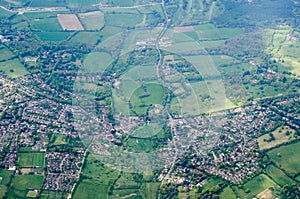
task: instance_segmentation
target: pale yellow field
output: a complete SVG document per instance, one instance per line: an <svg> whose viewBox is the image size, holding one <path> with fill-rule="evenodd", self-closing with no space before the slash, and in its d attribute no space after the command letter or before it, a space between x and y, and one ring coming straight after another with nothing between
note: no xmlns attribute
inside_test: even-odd
<svg viewBox="0 0 300 199"><path fill-rule="evenodd" d="M83 26L82 25L75 14L58 14L57 17L60 24L64 30L76 30L74 31L84 30Z"/></svg>
<svg viewBox="0 0 300 199"><path fill-rule="evenodd" d="M271 148L281 144L284 143L297 139L294 137L295 131L295 130L288 128L290 127L285 126L283 130L282 127L277 128L274 132L272 132L275 138L276 139L270 142L265 142L264 139L268 139L267 140L270 138L269 134L265 134L265 135L259 137L258 139L258 143L260 150L270 149ZM287 130L293 132L289 135L286 135Z"/></svg>

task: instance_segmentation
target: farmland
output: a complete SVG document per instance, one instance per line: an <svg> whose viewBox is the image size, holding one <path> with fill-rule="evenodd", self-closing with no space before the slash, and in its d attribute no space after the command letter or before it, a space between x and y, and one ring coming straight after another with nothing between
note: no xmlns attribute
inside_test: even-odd
<svg viewBox="0 0 300 199"><path fill-rule="evenodd" d="M220 197L222 199L235 199L236 197L234 193L230 187L227 187L221 192Z"/></svg>
<svg viewBox="0 0 300 199"><path fill-rule="evenodd" d="M285 186L285 185L294 183L296 182L284 174L281 170L276 167L272 165L270 165L266 170L267 174L277 183L281 186Z"/></svg>
<svg viewBox="0 0 300 199"><path fill-rule="evenodd" d="M104 27L105 22L104 19L104 15L103 13L99 11L95 11L95 12L84 13L80 13L79 16L79 18L83 25L86 31L87 30L99 30L103 27Z"/></svg>
<svg viewBox="0 0 300 199"><path fill-rule="evenodd" d="M84 30L83 26L81 24L76 15L72 14L58 14L57 17L60 24L63 30L76 30L74 31Z"/></svg>
<svg viewBox="0 0 300 199"><path fill-rule="evenodd" d="M286 172L292 176L298 175L300 172L300 168L298 151L300 150L300 142L296 142L298 143L291 144L277 148L274 149L268 152L268 155L272 161L274 161L276 165L280 168L285 170Z"/></svg>
<svg viewBox="0 0 300 199"><path fill-rule="evenodd" d="M260 175L255 177L251 180L245 184L243 186L243 190L239 189L240 190L236 189L237 192L239 197L251 199L265 190L271 188L277 189L278 187L270 178L263 174Z"/></svg>

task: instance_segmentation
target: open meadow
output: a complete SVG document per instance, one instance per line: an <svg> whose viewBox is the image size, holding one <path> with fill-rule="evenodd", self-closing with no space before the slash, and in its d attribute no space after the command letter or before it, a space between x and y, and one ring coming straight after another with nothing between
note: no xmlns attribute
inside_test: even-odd
<svg viewBox="0 0 300 199"><path fill-rule="evenodd" d="M18 59L13 59L4 62L0 62L0 71L3 71L5 74L6 75L11 78L16 78L21 77L25 75L29 74L29 73L26 69L21 63Z"/></svg>

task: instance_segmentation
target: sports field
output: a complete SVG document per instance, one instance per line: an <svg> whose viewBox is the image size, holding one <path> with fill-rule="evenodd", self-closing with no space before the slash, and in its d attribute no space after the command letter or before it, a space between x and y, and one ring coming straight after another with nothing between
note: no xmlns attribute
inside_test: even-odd
<svg viewBox="0 0 300 199"><path fill-rule="evenodd" d="M19 165L22 167L41 167L43 168L45 164L45 157L44 153L19 153Z"/></svg>

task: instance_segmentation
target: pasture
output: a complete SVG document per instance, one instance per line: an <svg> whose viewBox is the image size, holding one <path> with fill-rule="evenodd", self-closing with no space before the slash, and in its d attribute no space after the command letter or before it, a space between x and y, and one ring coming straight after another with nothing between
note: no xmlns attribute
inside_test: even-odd
<svg viewBox="0 0 300 199"><path fill-rule="evenodd" d="M143 21L143 15L138 13L138 12L133 13L131 12L118 12L118 10L114 11L116 12L109 11L111 12L104 12L105 23L106 25L119 27L126 28L132 28L139 24L141 24Z"/></svg>
<svg viewBox="0 0 300 199"><path fill-rule="evenodd" d="M0 71L3 71L5 74L6 75L11 78L18 78L25 75L29 74L29 73L26 69L21 63L18 59L12 59L14 60L9 60L5 62L0 62Z"/></svg>
<svg viewBox="0 0 300 199"><path fill-rule="evenodd" d="M9 49L4 46L0 45L0 62L7 60L13 57L14 55Z"/></svg>
<svg viewBox="0 0 300 199"><path fill-rule="evenodd" d="M252 199L253 198L265 190L271 188L275 188L275 189L279 188L277 184L270 179L270 178L263 174L262 174L255 177L243 185L243 189L239 189L235 188L235 189L237 193L240 198ZM250 193L247 193L248 192Z"/></svg>
<svg viewBox="0 0 300 199"><path fill-rule="evenodd" d="M78 18L75 14L59 14L58 13L57 18L63 30L72 30L77 31L84 30L84 29Z"/></svg>
<svg viewBox="0 0 300 199"><path fill-rule="evenodd" d="M90 45L96 45L100 40L100 33L96 32L78 32L69 40L72 42L78 43L82 43Z"/></svg>
<svg viewBox="0 0 300 199"><path fill-rule="evenodd" d="M10 181L11 175L12 177L13 172L6 169L0 169L0 177L2 177L2 180L0 182L1 185L7 185Z"/></svg>
<svg viewBox="0 0 300 199"><path fill-rule="evenodd" d="M273 149L267 153L270 158L279 168L283 169L289 174L292 176L295 176L299 174L300 172L300 158L299 154L300 148L300 142L298 142L296 143L290 144L285 146L281 146L281 147Z"/></svg>
<svg viewBox="0 0 300 199"><path fill-rule="evenodd" d="M43 153L19 153L18 156L19 156L19 160L18 163L20 167L42 167L42 169L45 165L45 154Z"/></svg>
<svg viewBox="0 0 300 199"><path fill-rule="evenodd" d="M132 106L132 110L135 114L140 115L144 115L146 114L147 110L151 105L158 104L163 105L164 101L164 89L161 85L153 83L149 83L142 87L140 87L134 91L130 99L130 103Z"/></svg>
<svg viewBox="0 0 300 199"><path fill-rule="evenodd" d="M45 0L32 0L29 5L31 7L65 7L66 5L65 1L61 1Z"/></svg>
<svg viewBox="0 0 300 199"><path fill-rule="evenodd" d="M136 153L149 153L154 151L155 143L156 142L151 139L147 139L133 138L129 138L126 144L127 149L129 152Z"/></svg>
<svg viewBox="0 0 300 199"><path fill-rule="evenodd" d="M35 19L32 21L31 22L33 31L40 31L49 32L47 31L53 32L57 31L58 32L63 30L57 18L42 18L40 19Z"/></svg>
<svg viewBox="0 0 300 199"><path fill-rule="evenodd" d="M160 184L161 183L153 182L145 182L147 183L142 183L141 187L140 188L140 192L143 198L144 199L152 199L157 198L158 191Z"/></svg>
<svg viewBox="0 0 300 199"><path fill-rule="evenodd" d="M101 72L105 71L112 62L113 60L112 56L110 54L103 52L93 52L89 54L88 54L86 58L85 59L83 64L86 70L93 72Z"/></svg>
<svg viewBox="0 0 300 199"><path fill-rule="evenodd" d="M75 193L73 198L76 199L90 198L97 199L102 199L107 197L108 188L110 187L103 185L95 183L91 180L85 180L81 182L77 188L76 187Z"/></svg>
<svg viewBox="0 0 300 199"><path fill-rule="evenodd" d="M270 139L270 135L268 134L263 135L258 138L258 143L260 150L264 150L269 149L281 144L292 141L296 139L294 135L295 135L295 130L292 129L287 126L283 126L285 127L280 127L273 131L272 133L274 136L275 140L269 141L268 140ZM287 135L287 132L291 132L289 133Z"/></svg>
<svg viewBox="0 0 300 199"><path fill-rule="evenodd" d="M267 167L266 171L267 175L269 175L275 182L281 186L284 186L289 184L296 183L296 182L284 174L285 173L281 171L281 170L276 167L272 165L271 165Z"/></svg>
<svg viewBox="0 0 300 199"><path fill-rule="evenodd" d="M44 178L43 176L29 175L17 175L19 176L14 176L12 179L12 184L14 189L10 189L8 195L9 197L14 198L25 198L27 194L29 189L34 190L36 189L39 190L43 187L42 186Z"/></svg>
<svg viewBox="0 0 300 199"><path fill-rule="evenodd" d="M67 39L70 35L70 33L68 32L35 32L39 38L43 41L63 41Z"/></svg>
<svg viewBox="0 0 300 199"><path fill-rule="evenodd" d="M229 186L225 188L224 188L220 195L220 199L235 199L236 197L234 193L230 187Z"/></svg>
<svg viewBox="0 0 300 199"><path fill-rule="evenodd" d="M105 22L104 18L104 14L103 13L99 11L95 11L95 12L84 13L80 13L79 15L79 19L82 23L86 31L87 30L99 30L103 27L104 27Z"/></svg>

